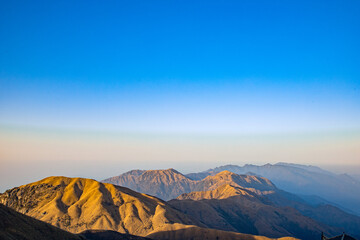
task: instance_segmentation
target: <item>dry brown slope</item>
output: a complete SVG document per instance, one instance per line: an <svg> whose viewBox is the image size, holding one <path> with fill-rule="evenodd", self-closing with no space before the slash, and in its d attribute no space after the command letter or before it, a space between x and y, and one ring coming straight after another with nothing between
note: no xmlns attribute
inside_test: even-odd
<svg viewBox="0 0 360 240"><path fill-rule="evenodd" d="M143 236L155 231L159 228L164 229L171 229L175 223L179 228L185 225L194 225L196 223L180 212L175 210L166 203L158 198L135 192L129 189L104 183L89 179L60 177L50 177L40 181L15 188L7 191L0 196L0 202L20 212L74 233L78 233L85 230L92 229L112 230L120 232Z"/></svg>
<svg viewBox="0 0 360 240"><path fill-rule="evenodd" d="M236 186L234 186L230 184L223 184L225 185L221 185L213 190L207 191L196 191L188 193L181 194L177 199L178 200L187 200L185 199L193 200L214 199L225 199L234 196L245 196L257 198L258 196L252 191L248 189Z"/></svg>
<svg viewBox="0 0 360 240"><path fill-rule="evenodd" d="M292 236L308 240L313 239L317 239L322 232L333 233L333 229L310 218L304 216L294 208L274 206L267 198L261 195L257 195L250 191L246 191L241 188L229 185L223 185L212 191L196 192L181 195L178 199L169 201L171 205L205 224L209 227L227 231L232 231L273 237Z"/></svg>
<svg viewBox="0 0 360 240"><path fill-rule="evenodd" d="M272 182L265 178L256 176L248 175L240 175L233 173L229 171L223 171L213 176L209 176L200 181L196 181L193 191L209 191L217 189L217 188L227 184L232 186L239 187L245 190L253 192L258 195L264 195L275 192L277 189L272 183Z"/></svg>

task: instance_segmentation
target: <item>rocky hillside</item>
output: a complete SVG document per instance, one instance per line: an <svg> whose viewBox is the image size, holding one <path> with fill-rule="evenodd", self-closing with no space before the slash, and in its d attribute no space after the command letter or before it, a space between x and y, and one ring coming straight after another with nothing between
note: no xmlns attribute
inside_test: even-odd
<svg viewBox="0 0 360 240"><path fill-rule="evenodd" d="M92 229L113 230L122 233L126 233L143 236L156 232L158 228L165 229L172 229L175 224L178 229L184 225L194 225L198 223L190 219L185 215L174 209L165 202L157 198L136 192L126 188L98 182L90 179L58 177L50 177L37 182L11 189L0 195L0 203L12 208L20 212L58 227L73 233L77 233L87 230Z"/></svg>
<svg viewBox="0 0 360 240"><path fill-rule="evenodd" d="M122 174L118 176L103 180L103 182L113 184L130 188L136 191L156 196L162 199L167 200L175 198L181 194L185 192L191 192L193 188L195 182L177 171L173 169L168 169L166 170L151 170L145 171L139 170L135 170Z"/></svg>

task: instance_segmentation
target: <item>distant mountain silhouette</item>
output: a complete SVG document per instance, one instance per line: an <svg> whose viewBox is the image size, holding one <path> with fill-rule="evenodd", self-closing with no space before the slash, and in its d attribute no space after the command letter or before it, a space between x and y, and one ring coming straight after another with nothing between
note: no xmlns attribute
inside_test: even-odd
<svg viewBox="0 0 360 240"><path fill-rule="evenodd" d="M214 175L225 170L227 170L237 174L245 174L250 172L259 176L265 177L272 181L277 187L286 191L300 195L319 196L317 201L321 198L327 201L321 203L332 203L351 213L354 213L360 216L360 181L357 179L346 174L335 174L317 167L304 165L283 163L279 163L275 164L267 164L260 166L248 164L243 166L231 165L227 165L208 170L203 172L187 174L186 176L194 180L200 180L210 175ZM312 205L311 199L315 198L306 198Z"/></svg>

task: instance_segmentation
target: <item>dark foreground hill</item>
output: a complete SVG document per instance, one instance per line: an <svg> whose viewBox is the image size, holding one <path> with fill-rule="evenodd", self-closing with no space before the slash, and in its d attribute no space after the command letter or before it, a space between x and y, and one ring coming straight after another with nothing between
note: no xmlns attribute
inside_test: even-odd
<svg viewBox="0 0 360 240"><path fill-rule="evenodd" d="M85 238L68 232L55 227L51 225L17 212L1 204L0 205L0 240L47 240L51 239L56 240L84 240Z"/></svg>

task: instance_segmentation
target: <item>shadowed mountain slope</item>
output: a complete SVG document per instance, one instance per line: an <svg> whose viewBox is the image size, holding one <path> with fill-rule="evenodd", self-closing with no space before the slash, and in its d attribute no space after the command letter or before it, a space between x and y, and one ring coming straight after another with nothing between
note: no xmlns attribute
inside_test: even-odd
<svg viewBox="0 0 360 240"><path fill-rule="evenodd" d="M122 233L127 233L135 235L144 236L154 231L158 228L165 229L172 228L175 223L178 229L184 225L193 225L197 223L159 199L154 197L132 191L132 190L110 184L102 183L90 179L58 177L50 177L37 182L11 189L0 195L0 202L20 212L56 226L73 233L77 233L87 230L92 229L113 230Z"/></svg>
<svg viewBox="0 0 360 240"><path fill-rule="evenodd" d="M242 188L229 185L223 185L214 190L209 191L195 192L180 195L177 200L168 201L171 205L189 215L202 222L210 228L215 228L227 231L233 231L272 237L292 236L303 239L313 240L317 240L322 232L332 234L337 233L336 228L329 227L301 214L300 212L290 207L280 207L272 204L266 197L250 191L245 191Z"/></svg>
<svg viewBox="0 0 360 240"><path fill-rule="evenodd" d="M150 238L147 238L133 235L127 234L123 234L115 231L107 230L86 230L80 234L78 234L85 238L87 239L85 240L150 240Z"/></svg>
<svg viewBox="0 0 360 240"><path fill-rule="evenodd" d="M340 232L346 232L350 233L360 239L360 217L356 215L350 214L335 206L328 204L324 204L312 205L308 204L300 198L290 193L280 190L266 196L273 204L282 207L291 207L296 209L300 212L305 216L309 217L317 221L325 224L332 227L341 228Z"/></svg>
<svg viewBox="0 0 360 240"><path fill-rule="evenodd" d="M70 233L38 220L17 212L1 204L0 205L0 240L50 240L48 239L56 240L84 240L85 238Z"/></svg>
<svg viewBox="0 0 360 240"><path fill-rule="evenodd" d="M231 165L227 165L208 170L203 172L187 174L186 176L194 180L201 180L210 175L214 175L225 170L238 174L246 174L250 172L263 177L267 178L273 182L277 187L286 191L301 195L314 195L319 196L329 202L332 202L339 205L344 209L348 209L353 213L360 215L360 181L346 174L335 174L317 167L295 164L280 163L276 164L267 164L262 166L250 165L248 164L243 166ZM310 197L308 202L312 203Z"/></svg>
<svg viewBox="0 0 360 240"><path fill-rule="evenodd" d="M299 240L291 237L275 238L271 238L260 236L232 232L224 231L213 229L208 229L197 227L188 227L177 230L169 231L160 231L149 235L149 237L160 240L185 240L189 239L194 240L205 240L203 239L210 240L277 240Z"/></svg>
<svg viewBox="0 0 360 240"><path fill-rule="evenodd" d="M346 231L359 238L360 236L358 229L360 229L360 217L348 213L334 206L327 204L310 205L301 198L295 195L278 189L268 181L264 181L264 185L261 189L265 191L260 191L256 189L248 188L244 188L240 185L241 181L227 181L230 179L237 179L235 174L227 171L223 171L214 176L209 176L201 181L213 180L221 177L219 182L223 182L226 178L227 185L223 185L215 183L209 189L217 188L213 190L187 193L181 195L176 199L181 200L196 200L196 201L209 199L222 200L217 202L216 208L218 213L224 210L218 210L227 205L231 205L227 202L231 202L232 209L237 208L245 209L247 207L240 204L245 204L248 206L253 206L254 209L267 209L271 212L276 209L277 213L281 213L281 217L285 217L289 212L280 211L284 208L291 209L291 212L296 212L306 218L288 216L287 221L280 222L276 221L271 222L267 227L273 229L276 227L270 225L276 223L286 226L286 222L296 222L300 223L305 221L311 223L311 227L319 226L313 232L320 230L332 232L333 228L339 232ZM269 236L279 236L277 235L270 235L266 232L247 231L238 227L236 231L254 234L259 234ZM216 226L221 226L221 220L214 221L214 224L210 224L195 216L197 220L204 222L207 226L217 228ZM191 216L194 212L190 209L186 209L186 205L180 208L175 206ZM257 220L256 216L256 212L248 212L249 216ZM205 216L205 211L211 208L204 208L200 215ZM231 231L235 231L234 229L225 227L220 229ZM195 210L202 209L198 205ZM288 231L281 234L289 235ZM199 204L190 202L187 204ZM215 217L207 217L207 219L211 219ZM300 235L290 235L300 237ZM173 201L170 201L174 206ZM226 199L230 199L231 197L232 201Z"/></svg>

